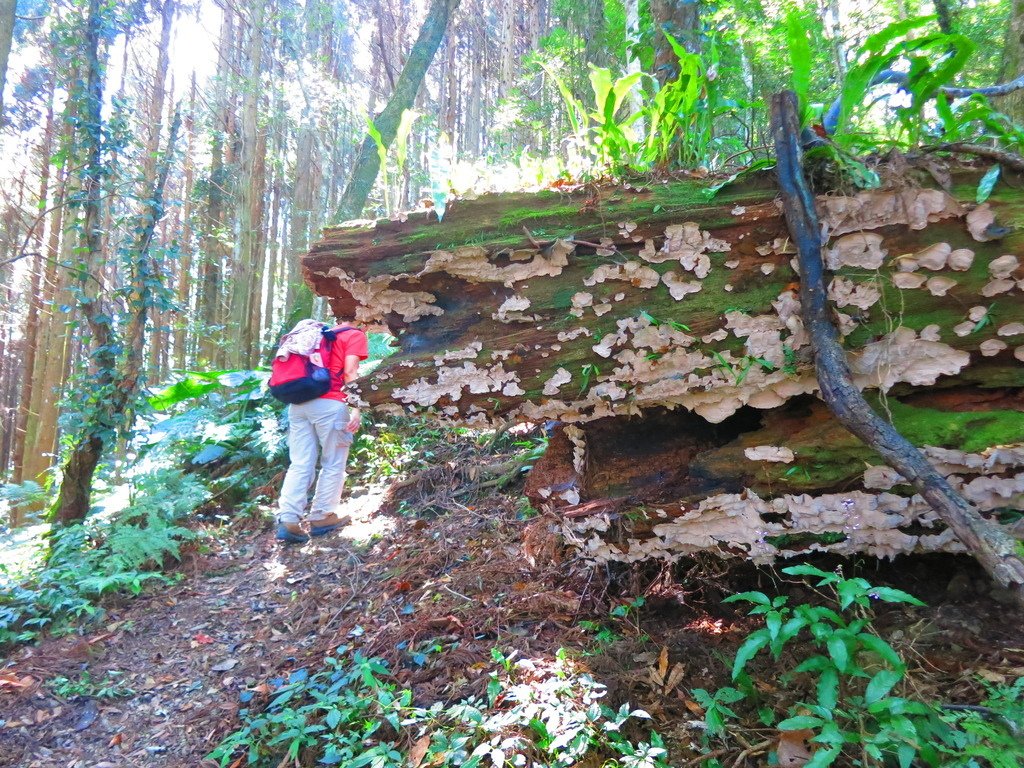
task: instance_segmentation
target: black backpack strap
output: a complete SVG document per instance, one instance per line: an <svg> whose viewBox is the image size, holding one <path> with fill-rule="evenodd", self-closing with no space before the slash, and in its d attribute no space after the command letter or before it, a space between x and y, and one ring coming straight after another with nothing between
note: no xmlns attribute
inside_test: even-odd
<svg viewBox="0 0 1024 768"><path fill-rule="evenodd" d="M339 335L346 331L353 331L358 329L354 327L334 328L330 328L325 325L321 330L323 336L327 344L328 359L326 368L329 372L329 359L333 352L333 345ZM344 368L340 373L341 378L344 379Z"/></svg>

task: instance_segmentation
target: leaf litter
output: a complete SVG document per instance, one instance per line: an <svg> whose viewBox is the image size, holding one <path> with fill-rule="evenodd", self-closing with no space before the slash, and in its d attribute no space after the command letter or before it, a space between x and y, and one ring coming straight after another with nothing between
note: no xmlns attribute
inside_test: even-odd
<svg viewBox="0 0 1024 768"><path fill-rule="evenodd" d="M720 601L731 592L763 587L768 577L794 601L815 599L807 585L779 582L773 571L705 556L673 566L592 567L563 546L553 531L557 520L544 514L523 520L519 490L502 491L466 466L481 456L462 456L385 490L354 492L345 511L356 519L349 534L376 541L361 546L337 533L298 548L280 548L266 531L236 525L209 555L192 554L181 567L186 578L170 589L107 607L106 624L80 637L51 638L13 652L0 673L0 765L46 768L111 765L194 766L238 723L238 709L258 707L283 685L304 679L341 646L387 660L396 682L411 688L419 705L485 693L494 648L539 660L552 658L560 647L579 652L594 678L608 687L608 704L629 703L649 711L679 765L698 763L703 711L689 691L729 684L727 659L750 628L748 618ZM923 609L880 607L876 627L909 659L918 693L941 701L976 702L984 695L978 679L1005 680L1024 674L1024 655L1007 607L992 598L980 572L968 559L931 556L878 564L871 580L915 592L934 607ZM740 746L721 754L735 765L760 765L771 750L779 764L797 768L807 762L808 745L799 732L780 732L751 718L731 727ZM44 683L56 677L79 680L85 670L95 682L114 672L128 693L121 697L61 696ZM750 667L753 685L780 709L800 699L795 687L780 688L770 660L762 659ZM425 742L408 743L408 764L423 765ZM623 610L638 595L640 608Z"/></svg>

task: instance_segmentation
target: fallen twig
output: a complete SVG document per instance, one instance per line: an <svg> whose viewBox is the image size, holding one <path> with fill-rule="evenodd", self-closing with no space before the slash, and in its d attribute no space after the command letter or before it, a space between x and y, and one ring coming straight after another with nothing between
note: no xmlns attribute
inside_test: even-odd
<svg viewBox="0 0 1024 768"><path fill-rule="evenodd" d="M1015 153L988 146L964 142L955 142L935 145L922 148L923 153L940 152L938 151L965 154L969 154L989 159L1018 172L1024 173L1024 157Z"/></svg>

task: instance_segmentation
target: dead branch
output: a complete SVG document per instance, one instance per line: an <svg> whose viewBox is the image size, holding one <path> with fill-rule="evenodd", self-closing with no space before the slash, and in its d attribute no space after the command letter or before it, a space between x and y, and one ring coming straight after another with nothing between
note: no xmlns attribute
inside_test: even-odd
<svg viewBox="0 0 1024 768"><path fill-rule="evenodd" d="M962 142L952 142L926 147L921 150L926 153L937 152L937 151L964 154L969 154L992 160L1020 173L1024 173L1024 157L1015 153L984 145Z"/></svg>
<svg viewBox="0 0 1024 768"><path fill-rule="evenodd" d="M793 91L784 91L772 97L771 124L778 162L777 171L786 222L798 251L802 321L810 335L821 398L840 423L876 451L914 487L997 582L1005 586L1013 585L1019 600L1024 603L1024 560L1017 554L1015 541L1000 527L984 519L925 458L922 453L890 424L873 411L853 381L847 359L831 316L825 281L820 228L813 195L802 173L798 100Z"/></svg>

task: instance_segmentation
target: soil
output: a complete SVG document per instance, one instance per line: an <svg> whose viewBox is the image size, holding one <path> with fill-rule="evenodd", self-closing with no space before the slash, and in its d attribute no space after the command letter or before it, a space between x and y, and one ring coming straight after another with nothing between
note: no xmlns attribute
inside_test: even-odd
<svg viewBox="0 0 1024 768"><path fill-rule="evenodd" d="M726 595L749 588L788 594L793 602L819 600L809 585L767 568L709 558L660 567L649 564L621 570L591 569L563 549L547 516L520 519L518 492L464 504L452 501L444 514L409 518L390 511L381 487L348 499L353 525L303 546L282 547L263 523L242 520L211 538L213 551L191 554L181 566L178 584L106 608L104 618L76 637L50 638L12 653L0 675L0 765L27 768L93 768L203 765L204 756L236 725L243 692L255 693L257 706L273 682L303 670L316 671L324 656L343 644L386 659L400 682L413 688L417 702L450 701L484 690L492 648L517 649L522 655L550 657L559 647L587 653L583 658L615 703L627 700L648 710L671 748L674 766L693 760L701 712L688 691L728 684L727 660L752 626L741 607L720 602ZM876 628L908 658L917 694L952 703L976 703L980 696L979 678L1009 681L1024 674L1023 613L1007 605L969 558L929 556L884 563L870 560L842 565L876 584L900 587L926 600L927 609L879 604ZM765 694L780 697L777 668L760 656L750 668L757 687ZM610 609L644 595L644 607L616 621ZM778 733L749 724L737 731L749 740L776 739ZM74 692L54 681L58 676L77 682L87 673L93 690ZM95 684L112 679L128 695L101 696ZM596 624L611 630L602 639L594 636ZM818 566L831 569L839 562L819 559Z"/></svg>

